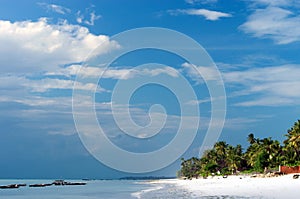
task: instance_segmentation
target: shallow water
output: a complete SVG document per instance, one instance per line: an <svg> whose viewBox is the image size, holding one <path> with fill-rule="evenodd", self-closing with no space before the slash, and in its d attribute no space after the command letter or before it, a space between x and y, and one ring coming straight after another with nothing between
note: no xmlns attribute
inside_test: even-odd
<svg viewBox="0 0 300 199"><path fill-rule="evenodd" d="M61 186L39 187L21 187L17 189L0 189L0 198L17 199L95 199L104 198L117 199L121 198L128 199L137 198L132 195L132 193L137 192L150 187L150 185L144 184L139 184L134 181L116 180L99 180L95 181L88 181L87 185L79 186ZM5 185L17 183L21 184L22 183L28 184L46 183L50 183L54 180L0 180L0 185Z"/></svg>
<svg viewBox="0 0 300 199"><path fill-rule="evenodd" d="M87 181L87 185L81 186L61 186L39 187L34 188L28 186L29 184L48 183L54 182L51 180L0 180L0 185L17 184L27 184L27 186L16 189L0 189L0 198L6 199L100 199L132 199L136 198L147 199L208 199L247 199L247 197L231 196L204 196L199 193L193 193L185 189L169 183L160 183L154 184L147 181L118 180L105 180ZM72 180L65 180L73 182Z"/></svg>

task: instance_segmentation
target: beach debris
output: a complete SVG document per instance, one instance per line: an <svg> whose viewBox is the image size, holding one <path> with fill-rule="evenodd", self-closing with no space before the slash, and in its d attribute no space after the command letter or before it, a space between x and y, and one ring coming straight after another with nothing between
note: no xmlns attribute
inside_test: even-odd
<svg viewBox="0 0 300 199"><path fill-rule="evenodd" d="M257 174L254 174L249 177L253 178L256 178L257 176Z"/></svg>
<svg viewBox="0 0 300 199"><path fill-rule="evenodd" d="M284 173L279 171L278 171L274 172L274 173L276 177L284 175Z"/></svg>
<svg viewBox="0 0 300 199"><path fill-rule="evenodd" d="M299 174L295 174L294 176L293 174L293 179L298 179L300 175Z"/></svg>

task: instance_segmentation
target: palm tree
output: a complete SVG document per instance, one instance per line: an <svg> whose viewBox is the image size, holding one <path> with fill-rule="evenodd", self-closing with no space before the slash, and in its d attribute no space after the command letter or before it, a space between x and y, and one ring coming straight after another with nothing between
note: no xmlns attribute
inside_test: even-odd
<svg viewBox="0 0 300 199"><path fill-rule="evenodd" d="M253 133L249 134L247 139L248 141L251 145L256 142L256 140Z"/></svg>
<svg viewBox="0 0 300 199"><path fill-rule="evenodd" d="M248 135L248 141L254 140L256 141L252 143L247 150L245 154L245 158L247 159L247 163L253 168L258 171L262 171L266 168L272 168L278 166L280 163L281 156L282 152L282 148L280 144L277 140L272 140L272 138L256 139L251 135L252 136ZM249 138L250 136L251 138L250 140Z"/></svg>
<svg viewBox="0 0 300 199"><path fill-rule="evenodd" d="M232 172L232 174L236 172L237 170L241 168L242 162L242 149L241 145L237 145L236 147L229 145L227 148L227 156L226 161L228 169L228 170Z"/></svg>
<svg viewBox="0 0 300 199"><path fill-rule="evenodd" d="M214 145L214 149L216 153L216 161L219 168L219 170L221 170L225 168L226 166L226 162L227 150L228 144L225 143L227 142L221 141L219 142L218 142Z"/></svg>
<svg viewBox="0 0 300 199"><path fill-rule="evenodd" d="M287 160L289 163L298 163L300 160L300 120L299 120L293 124L295 125L290 129L289 129L287 134L285 136L288 138L284 141L285 147L285 154L287 157L288 155Z"/></svg>

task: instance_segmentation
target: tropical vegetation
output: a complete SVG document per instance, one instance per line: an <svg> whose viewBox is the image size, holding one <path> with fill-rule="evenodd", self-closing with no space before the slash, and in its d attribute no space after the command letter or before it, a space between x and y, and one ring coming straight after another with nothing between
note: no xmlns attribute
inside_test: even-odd
<svg viewBox="0 0 300 199"><path fill-rule="evenodd" d="M223 175L234 174L240 172L265 172L276 168L277 169L279 165L287 165L292 166L300 164L300 120L296 121L293 126L293 127L287 131L286 138L281 146L280 141L274 140L270 137L261 139L255 137L252 133L248 135L247 140L249 144L248 148L244 152L241 145L232 146L223 141L216 142L212 149L206 151L201 158L192 157L192 158L186 160L182 158L181 167L180 171L178 173L179 176L189 178L197 178L201 176L205 177L209 175Z"/></svg>

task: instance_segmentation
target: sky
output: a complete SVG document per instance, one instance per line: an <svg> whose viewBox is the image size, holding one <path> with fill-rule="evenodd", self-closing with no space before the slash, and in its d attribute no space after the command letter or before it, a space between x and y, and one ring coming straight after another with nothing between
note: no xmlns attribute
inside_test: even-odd
<svg viewBox="0 0 300 199"><path fill-rule="evenodd" d="M300 107L300 3L295 0L155 0L90 1L40 0L18 1L14 0L1 0L0 5L0 124L0 178L114 178L133 175L144 176L174 176L180 167L180 157L188 158L198 156L206 135L213 141L223 140L230 144L240 144L247 148L247 134L252 133L258 137L270 137L283 141L285 133L299 117ZM150 154L172 144L176 139L181 139L181 143L189 143L186 147L177 145L173 150L143 159L132 160L107 148L105 140L132 154ZM198 55L200 49L185 47L186 41L193 41L202 46L199 58L200 64L192 62L176 52L180 52L187 55ZM148 40L163 48L150 48L146 45ZM152 164L158 169L135 171ZM141 45L143 49L135 49L130 46ZM105 137L100 137L99 128Z"/></svg>

